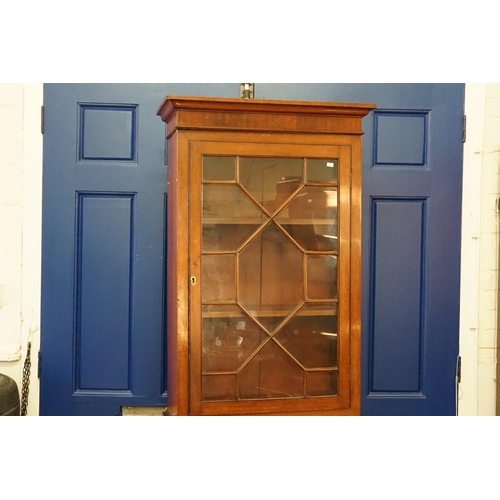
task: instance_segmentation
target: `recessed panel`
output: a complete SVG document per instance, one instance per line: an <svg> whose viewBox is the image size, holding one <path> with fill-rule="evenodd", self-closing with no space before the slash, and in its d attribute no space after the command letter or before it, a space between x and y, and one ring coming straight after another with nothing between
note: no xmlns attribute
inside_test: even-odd
<svg viewBox="0 0 500 500"><path fill-rule="evenodd" d="M370 342L372 346L371 367L371 392L417 392L422 390L420 376L422 364L421 353L423 341L425 306L425 201L408 199L380 200L374 200L372 207L372 227L373 231L371 305L373 319L370 330Z"/></svg>
<svg viewBox="0 0 500 500"><path fill-rule="evenodd" d="M75 355L77 368L76 389L87 391L122 391L129 390L129 363L131 323L132 257L132 233L133 195L118 196L95 194L88 194L79 196L78 213L78 261L76 277L78 312Z"/></svg>
<svg viewBox="0 0 500 500"><path fill-rule="evenodd" d="M374 161L375 166L406 166L423 167L426 163L427 133L427 112L375 112L375 120Z"/></svg>
<svg viewBox="0 0 500 500"><path fill-rule="evenodd" d="M94 161L121 161L132 162L136 161L136 106L92 105L80 105L80 130L79 159Z"/></svg>

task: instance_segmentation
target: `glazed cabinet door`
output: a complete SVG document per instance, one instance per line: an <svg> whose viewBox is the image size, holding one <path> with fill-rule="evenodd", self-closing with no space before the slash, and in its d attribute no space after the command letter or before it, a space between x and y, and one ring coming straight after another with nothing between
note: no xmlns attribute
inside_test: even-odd
<svg viewBox="0 0 500 500"><path fill-rule="evenodd" d="M353 277L352 268L358 269L359 241L352 243L352 232L359 234L359 219L353 219L353 191L351 187L352 150L351 145L271 144L191 141L189 149L190 220L189 225L189 335L190 357L189 414L247 414L351 412L359 403L351 400L358 397L359 361L356 357L359 347L353 346L352 311L359 307L359 274ZM354 214L359 214L359 201L356 196Z"/></svg>

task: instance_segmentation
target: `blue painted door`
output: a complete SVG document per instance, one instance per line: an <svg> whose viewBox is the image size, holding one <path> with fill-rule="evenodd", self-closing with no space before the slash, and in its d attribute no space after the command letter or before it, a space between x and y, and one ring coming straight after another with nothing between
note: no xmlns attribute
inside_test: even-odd
<svg viewBox="0 0 500 500"><path fill-rule="evenodd" d="M165 405L165 230L165 206L164 126L154 112L165 94L198 95L238 97L238 84L86 84L45 85L44 187L43 216L41 413L63 415L117 415L121 406ZM455 413L455 367L458 345L460 232L461 210L463 84L256 84L256 98L377 103L378 109L363 120L363 174L362 415L450 415Z"/></svg>
<svg viewBox="0 0 500 500"><path fill-rule="evenodd" d="M167 92L226 96L231 90L236 95L238 85L175 85L49 84L44 86L45 130L44 135L42 303L41 415L118 415L122 406L150 406L166 404L165 358L165 269L166 179L164 125L156 115L157 108Z"/></svg>

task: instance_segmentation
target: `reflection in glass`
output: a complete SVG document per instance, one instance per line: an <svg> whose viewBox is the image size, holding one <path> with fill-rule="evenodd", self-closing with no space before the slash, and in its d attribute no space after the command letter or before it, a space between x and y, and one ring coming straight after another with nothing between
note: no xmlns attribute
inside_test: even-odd
<svg viewBox="0 0 500 500"><path fill-rule="evenodd" d="M243 307L265 327L268 332L272 332L278 325L303 299L303 280L302 253L278 228L275 224L271 223L255 236L250 243L241 252L239 259L239 301Z"/></svg>
<svg viewBox="0 0 500 500"><path fill-rule="evenodd" d="M315 304L306 303L275 335L277 341L306 368L335 368L338 362L337 345L337 311L335 303Z"/></svg>
<svg viewBox="0 0 500 500"><path fill-rule="evenodd" d="M221 401L236 400L236 375L204 375L202 378L202 401Z"/></svg>
<svg viewBox="0 0 500 500"><path fill-rule="evenodd" d="M203 158L201 294L202 305L201 360L203 401L231 401L255 399L296 398L337 395L339 352L337 333L337 268L338 260L337 251L338 159L322 159L242 158L208 156ZM308 185L304 183L304 164Z"/></svg>
<svg viewBox="0 0 500 500"><path fill-rule="evenodd" d="M236 258L236 254L225 255L202 255L202 280L201 284L202 302L204 303L236 300L235 266Z"/></svg>
<svg viewBox="0 0 500 500"><path fill-rule="evenodd" d="M304 372L296 362L289 356L271 339L263 348L241 371L238 375L238 386L240 399L277 398L304 397Z"/></svg>
<svg viewBox="0 0 500 500"><path fill-rule="evenodd" d="M203 251L236 251L260 226L267 218L256 204L252 202L244 192L235 185L204 184L203 189Z"/></svg>
<svg viewBox="0 0 500 500"><path fill-rule="evenodd" d="M207 156L203 156L203 181L234 181L235 177L236 157Z"/></svg>
<svg viewBox="0 0 500 500"><path fill-rule="evenodd" d="M308 397L317 396L327 396L338 395L338 371L315 371L307 372L306 377L306 393Z"/></svg>
<svg viewBox="0 0 500 500"><path fill-rule="evenodd" d="M237 305L211 305L202 307L203 318L202 345L202 373L226 371L235 372L255 350L268 336L257 327L254 322L245 315Z"/></svg>
<svg viewBox="0 0 500 500"><path fill-rule="evenodd" d="M307 159L307 183L325 183L330 184L337 183L338 177L338 160L318 159Z"/></svg>
<svg viewBox="0 0 500 500"><path fill-rule="evenodd" d="M272 214L302 185L302 181L303 159L267 158L259 158L245 157L239 159L239 181L244 188L263 206Z"/></svg>
<svg viewBox="0 0 500 500"><path fill-rule="evenodd" d="M293 198L277 215L275 219L299 244L303 249L311 251L330 251L338 249L337 234L337 189L314 186L309 186L301 189Z"/></svg>
<svg viewBox="0 0 500 500"><path fill-rule="evenodd" d="M259 220L267 218L258 207L237 185L228 184L203 184L203 220L224 220L231 219L233 223L238 221L245 222L249 219L255 219Z"/></svg>
<svg viewBox="0 0 500 500"><path fill-rule="evenodd" d="M337 256L331 255L307 255L307 299L337 299Z"/></svg>

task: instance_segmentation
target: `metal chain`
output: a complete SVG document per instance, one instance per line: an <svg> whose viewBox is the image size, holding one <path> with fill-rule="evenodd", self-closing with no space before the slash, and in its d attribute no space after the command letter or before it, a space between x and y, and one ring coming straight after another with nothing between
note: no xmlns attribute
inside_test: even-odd
<svg viewBox="0 0 500 500"><path fill-rule="evenodd" d="M24 363L23 372L22 384L21 397L21 416L26 416L27 412L29 389L30 376L31 362L30 358L31 350L31 342L28 342L27 347L27 351L26 358Z"/></svg>

